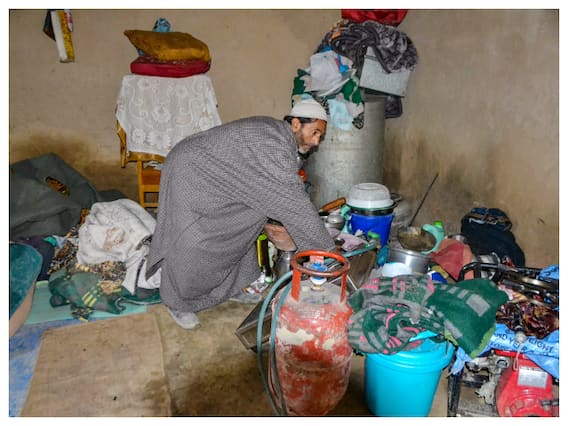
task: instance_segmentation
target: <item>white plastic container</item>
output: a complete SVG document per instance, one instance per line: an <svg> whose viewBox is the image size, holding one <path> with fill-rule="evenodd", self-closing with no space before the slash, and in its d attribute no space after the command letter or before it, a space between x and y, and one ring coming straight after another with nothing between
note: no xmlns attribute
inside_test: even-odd
<svg viewBox="0 0 568 426"><path fill-rule="evenodd" d="M371 210L388 208L393 206L394 202L391 198L390 193L387 187L378 183L367 182L354 185L349 191L349 193L346 199L346 204L357 209L369 209Z"/></svg>

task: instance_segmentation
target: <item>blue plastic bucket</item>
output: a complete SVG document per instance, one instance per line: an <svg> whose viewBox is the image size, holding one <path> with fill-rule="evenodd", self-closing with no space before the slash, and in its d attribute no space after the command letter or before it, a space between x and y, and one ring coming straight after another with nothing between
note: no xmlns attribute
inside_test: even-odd
<svg viewBox="0 0 568 426"><path fill-rule="evenodd" d="M360 229L365 235L368 231L372 231L380 235L381 242L381 246L387 245L389 239L391 226L394 217L394 213L379 215L361 214L352 212L349 221L350 232L354 234Z"/></svg>
<svg viewBox="0 0 568 426"><path fill-rule="evenodd" d="M442 371L449 364L455 349L453 345L445 341L438 343L426 338L418 347L408 351L402 351L392 355L376 354L366 354L365 363L365 389L367 406L374 415L385 417L425 417L429 415Z"/></svg>

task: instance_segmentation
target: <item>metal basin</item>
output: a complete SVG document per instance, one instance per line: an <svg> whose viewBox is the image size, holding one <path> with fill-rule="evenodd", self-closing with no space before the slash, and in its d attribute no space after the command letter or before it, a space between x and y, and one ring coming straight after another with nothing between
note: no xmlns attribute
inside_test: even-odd
<svg viewBox="0 0 568 426"><path fill-rule="evenodd" d="M428 266L430 259L429 257L418 252L412 250L408 250L401 247L396 247L389 246L389 251L387 259L387 262L399 262L404 264L408 266L414 272L423 274L428 271Z"/></svg>
<svg viewBox="0 0 568 426"><path fill-rule="evenodd" d="M436 239L433 234L418 227L404 227L398 229L397 236L398 240L404 249L420 252L426 252L435 247Z"/></svg>

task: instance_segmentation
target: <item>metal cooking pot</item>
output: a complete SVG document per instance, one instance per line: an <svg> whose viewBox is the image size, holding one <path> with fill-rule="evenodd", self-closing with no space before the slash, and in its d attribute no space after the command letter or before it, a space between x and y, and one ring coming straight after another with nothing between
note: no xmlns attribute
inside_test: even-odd
<svg viewBox="0 0 568 426"><path fill-rule="evenodd" d="M341 214L337 213L331 213L326 217L325 222L325 226L328 227L335 228L341 230L343 227L345 223L345 219Z"/></svg>
<svg viewBox="0 0 568 426"><path fill-rule="evenodd" d="M430 259L428 256L424 255L419 252L414 251L405 249L401 247L389 246L388 251L387 262L399 262L404 264L408 266L414 272L423 274L428 271L428 266Z"/></svg>
<svg viewBox="0 0 568 426"><path fill-rule="evenodd" d="M343 228L345 224L345 218L338 212L334 212L328 213L324 212L320 212L319 215L322 219L325 227L329 230L331 236L336 237L340 233Z"/></svg>
<svg viewBox="0 0 568 426"><path fill-rule="evenodd" d="M296 251L286 251L278 250L277 255L277 259L274 266L274 270L275 280L277 280L285 274L291 270L290 262L292 258Z"/></svg>

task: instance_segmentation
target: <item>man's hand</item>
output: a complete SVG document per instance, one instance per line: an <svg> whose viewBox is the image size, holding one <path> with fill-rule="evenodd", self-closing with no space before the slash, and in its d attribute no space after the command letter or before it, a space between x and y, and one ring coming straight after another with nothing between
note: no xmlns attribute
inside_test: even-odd
<svg viewBox="0 0 568 426"><path fill-rule="evenodd" d="M296 245L284 226L266 223L264 227L264 232L277 249L284 251L292 251L296 250Z"/></svg>

